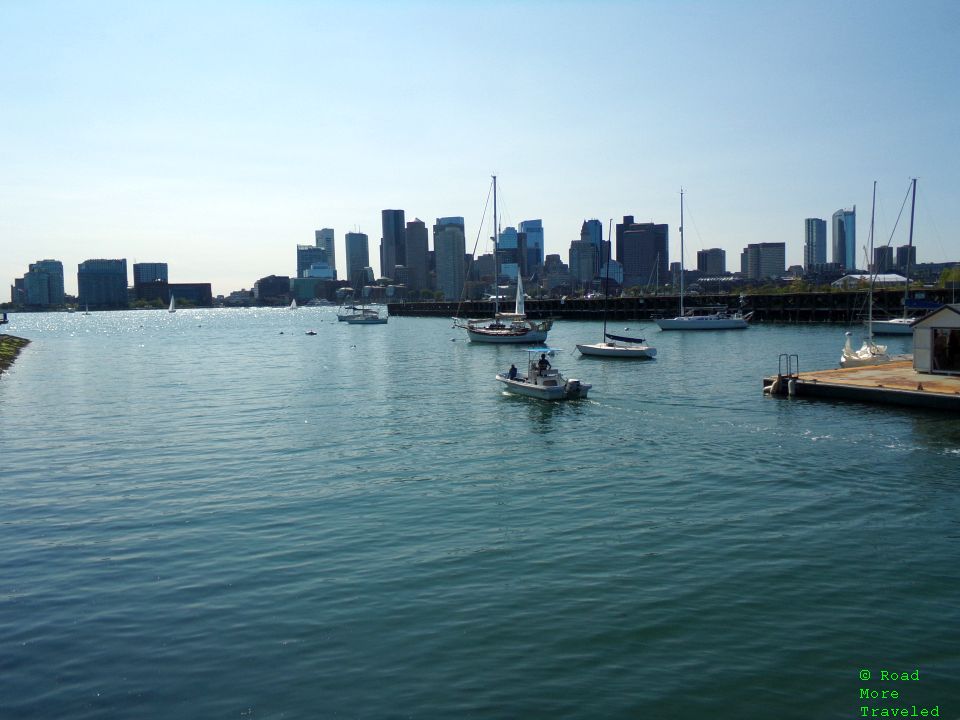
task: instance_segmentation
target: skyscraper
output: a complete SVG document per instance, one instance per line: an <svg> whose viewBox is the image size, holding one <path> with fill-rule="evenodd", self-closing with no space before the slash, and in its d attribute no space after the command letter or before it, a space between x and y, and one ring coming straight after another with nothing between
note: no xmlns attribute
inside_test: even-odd
<svg viewBox="0 0 960 720"><path fill-rule="evenodd" d="M528 275L532 274L535 269L544 264L544 231L541 219L524 220L519 223L519 234L525 237L525 242L521 239L518 245L523 253L520 262L522 272Z"/></svg>
<svg viewBox="0 0 960 720"><path fill-rule="evenodd" d="M27 304L43 306L56 305L62 305L65 301L63 267L61 261L48 259L38 261L29 265L29 271L23 278Z"/></svg>
<svg viewBox="0 0 960 720"><path fill-rule="evenodd" d="M764 243L748 244L741 254L741 270L745 277L750 279L761 280L772 278L779 278L785 274L785 243L780 243Z"/></svg>
<svg viewBox="0 0 960 720"><path fill-rule="evenodd" d="M89 259L78 265L78 301L81 305L96 307L128 307L127 276L127 268L126 259Z"/></svg>
<svg viewBox="0 0 960 720"><path fill-rule="evenodd" d="M365 275L363 271L369 264L368 236L364 233L345 233L346 271L348 280L355 291L359 291L364 283Z"/></svg>
<svg viewBox="0 0 960 720"><path fill-rule="evenodd" d="M598 248L588 239L571 241L569 252L569 263L571 283L575 289L588 289L592 286L592 282L597 275L598 266Z"/></svg>
<svg viewBox="0 0 960 720"><path fill-rule="evenodd" d="M805 223L804 269L809 272L816 266L827 263L826 254L826 221L818 218L806 218Z"/></svg>
<svg viewBox="0 0 960 720"><path fill-rule="evenodd" d="M382 235L380 249L380 275L384 277L393 278L395 274L394 268L398 265L406 266L405 219L405 214L403 210L388 210L382 210Z"/></svg>
<svg viewBox="0 0 960 720"><path fill-rule="evenodd" d="M856 252L855 215L856 211L855 206L850 210L840 209L833 214L832 262L838 263L841 267L847 270L856 269Z"/></svg>
<svg viewBox="0 0 960 720"><path fill-rule="evenodd" d="M901 273L906 273L908 264L911 268L917 264L916 255L916 246L904 245L896 248L896 269Z"/></svg>
<svg viewBox="0 0 960 720"><path fill-rule="evenodd" d="M334 279L336 275L335 234L333 229L326 228L315 231L315 245L326 250L327 254L327 262L334 274Z"/></svg>
<svg viewBox="0 0 960 720"><path fill-rule="evenodd" d="M437 219L433 229L434 237L434 247L438 288L446 300L459 300L463 292L465 277L465 238L464 219L460 217L446 217Z"/></svg>
<svg viewBox="0 0 960 720"><path fill-rule="evenodd" d="M718 248L710 248L712 249L701 250L697 252L697 270L707 275L715 276L725 274L726 270L725 250Z"/></svg>
<svg viewBox="0 0 960 720"><path fill-rule="evenodd" d="M639 285L644 286L658 282L664 282L669 276L669 250L668 225L650 223L636 224L632 216L624 216L623 222L616 225L616 249L617 259L623 267L623 286L627 287Z"/></svg>
<svg viewBox="0 0 960 720"><path fill-rule="evenodd" d="M316 245L297 245L297 266L296 277L301 278L306 277L307 271L315 264L322 264L329 265L329 258L326 250Z"/></svg>
<svg viewBox="0 0 960 720"><path fill-rule="evenodd" d="M596 272L599 273L600 265L604 263L609 253L608 249L604 248L603 239L603 227L601 222L595 218L590 220L584 220L582 224L580 236L580 241L587 241L594 245L597 250L597 264Z"/></svg>
<svg viewBox="0 0 960 720"><path fill-rule="evenodd" d="M406 255L406 263L409 287L412 291L420 291L427 288L427 281L429 270L428 232L424 222L418 219L406 223L405 233Z"/></svg>

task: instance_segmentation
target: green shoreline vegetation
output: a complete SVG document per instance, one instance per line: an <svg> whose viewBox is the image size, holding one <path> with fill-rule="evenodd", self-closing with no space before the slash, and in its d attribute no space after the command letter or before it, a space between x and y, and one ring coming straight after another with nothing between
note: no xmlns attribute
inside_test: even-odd
<svg viewBox="0 0 960 720"><path fill-rule="evenodd" d="M9 335L0 334L0 374L9 369L23 347L29 344L30 340Z"/></svg>

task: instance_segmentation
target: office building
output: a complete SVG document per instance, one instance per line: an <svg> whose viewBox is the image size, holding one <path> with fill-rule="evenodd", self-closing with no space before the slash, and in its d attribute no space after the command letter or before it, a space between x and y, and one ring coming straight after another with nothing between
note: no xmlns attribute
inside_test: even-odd
<svg viewBox="0 0 960 720"><path fill-rule="evenodd" d="M464 219L459 217L438 218L433 228L437 283L437 287L442 293L445 300L459 300L463 292L466 274L465 255L465 238Z"/></svg>
<svg viewBox="0 0 960 720"><path fill-rule="evenodd" d="M724 250L719 248L710 248L712 249L701 250L697 252L697 270L703 274L709 276L716 276L726 274L726 254Z"/></svg>
<svg viewBox="0 0 960 720"><path fill-rule="evenodd" d="M590 239L576 240L571 242L569 252L569 266L570 280L574 289L590 289L597 274L599 267L598 261L599 257L598 249Z"/></svg>
<svg viewBox="0 0 960 720"><path fill-rule="evenodd" d="M132 265L134 286L144 283L168 282L168 263L136 263Z"/></svg>
<svg viewBox="0 0 960 720"><path fill-rule="evenodd" d="M872 273L889 273L894 270L895 266L894 261L894 248L889 246L874 247L873 267L869 268Z"/></svg>
<svg viewBox="0 0 960 720"><path fill-rule="evenodd" d="M364 233L345 233L345 246L347 279L354 290L358 291L366 282L365 268L369 266L369 257L368 236Z"/></svg>
<svg viewBox="0 0 960 720"><path fill-rule="evenodd" d="M832 249L832 262L837 263L847 270L856 269L856 234L855 229L856 211L854 206L852 210L841 209L835 212L832 217L833 226Z"/></svg>
<svg viewBox="0 0 960 720"><path fill-rule="evenodd" d="M741 272L746 279L763 280L782 277L786 273L785 243L757 243L748 245L741 254Z"/></svg>
<svg viewBox="0 0 960 720"><path fill-rule="evenodd" d="M380 277L394 278L395 274L394 268L398 265L406 266L405 219L405 214L403 210L382 210L382 235L380 249Z"/></svg>
<svg viewBox="0 0 960 720"><path fill-rule="evenodd" d="M424 222L418 219L406 223L405 234L405 250L408 288L415 293L428 288L429 268L429 234Z"/></svg>
<svg viewBox="0 0 960 720"><path fill-rule="evenodd" d="M326 228L315 231L315 243L316 247L323 248L327 252L326 261L332 271L336 279L335 235L333 229Z"/></svg>
<svg viewBox="0 0 960 720"><path fill-rule="evenodd" d="M544 264L544 231L541 218L521 221L518 228L518 248L519 254L518 263L524 276L532 275L537 268Z"/></svg>
<svg viewBox="0 0 960 720"><path fill-rule="evenodd" d="M916 246L904 245L896 248L896 268L898 272L905 274L909 268L913 268L917 265L916 254Z"/></svg>
<svg viewBox="0 0 960 720"><path fill-rule="evenodd" d="M604 247L602 223L598 219L584 220L581 227L580 240L589 242L594 245L597 250L597 259L598 265L596 269L597 274L599 275L600 266L609 256L609 247Z"/></svg>
<svg viewBox="0 0 960 720"><path fill-rule="evenodd" d="M616 225L616 258L623 267L623 283L625 287L657 285L666 281L669 276L669 246L668 225L664 224L645 223L641 224L635 223L633 216L624 216L623 222Z"/></svg>
<svg viewBox="0 0 960 720"><path fill-rule="evenodd" d="M11 298L15 301L31 306L44 307L63 305L65 301L63 267L60 261L47 259L38 261L29 265L28 271L20 280L20 292L18 297Z"/></svg>
<svg viewBox="0 0 960 720"><path fill-rule="evenodd" d="M315 265L320 265L329 267L329 257L326 249L315 245L297 245L297 266L296 277L307 277L307 273L310 268Z"/></svg>
<svg viewBox="0 0 960 720"><path fill-rule="evenodd" d="M78 303L82 306L102 308L123 308L128 306L127 273L127 259L89 259L78 265Z"/></svg>
<svg viewBox="0 0 960 720"><path fill-rule="evenodd" d="M804 264L804 269L809 272L816 266L821 266L827 262L826 244L827 238L826 221L818 218L806 218L805 223Z"/></svg>

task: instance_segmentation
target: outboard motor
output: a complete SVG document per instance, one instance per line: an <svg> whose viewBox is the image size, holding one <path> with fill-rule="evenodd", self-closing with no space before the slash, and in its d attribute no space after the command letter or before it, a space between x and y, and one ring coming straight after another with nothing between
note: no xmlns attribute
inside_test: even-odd
<svg viewBox="0 0 960 720"><path fill-rule="evenodd" d="M581 387L581 382L577 379L569 379L565 384L565 390L568 395L579 395Z"/></svg>

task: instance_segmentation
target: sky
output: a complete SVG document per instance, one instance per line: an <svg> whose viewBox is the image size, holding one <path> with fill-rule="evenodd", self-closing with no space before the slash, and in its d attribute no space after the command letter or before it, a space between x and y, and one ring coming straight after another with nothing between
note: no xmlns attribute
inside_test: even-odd
<svg viewBox="0 0 960 720"><path fill-rule="evenodd" d="M468 251L489 252L490 227L480 228L492 174L497 174L502 227L542 218L547 252L567 257L584 219L619 220L625 215L670 226L670 261L679 260L679 192L685 190L685 265L695 265L697 249L725 248L728 270L738 270L740 250L752 242L786 242L788 264L802 264L804 220L857 205L857 246L866 244L873 182L877 180L876 243L889 240L911 177L919 177L914 239L919 262L960 261L960 4L957 0L625 2L555 0L542 2L292 2L59 2L0 0L0 283L4 289L40 258L63 261L67 293L76 293L76 266L90 257L169 263L170 282L211 282L216 295L250 287L263 275L295 275L297 244L313 244L315 228L335 228L339 277L345 276L344 233L365 231L376 271L383 209L404 209L408 220L464 216ZM906 244L906 215L892 242Z"/></svg>

